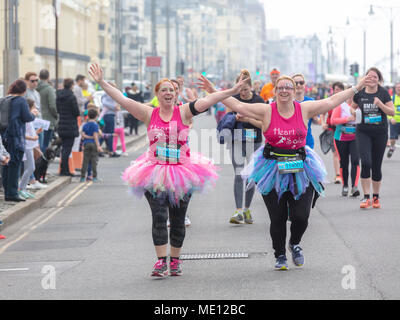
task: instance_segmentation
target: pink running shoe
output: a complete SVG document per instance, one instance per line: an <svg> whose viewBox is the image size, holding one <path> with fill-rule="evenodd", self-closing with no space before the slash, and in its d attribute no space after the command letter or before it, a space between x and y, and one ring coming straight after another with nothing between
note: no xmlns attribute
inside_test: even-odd
<svg viewBox="0 0 400 320"><path fill-rule="evenodd" d="M178 259L171 259L170 266L170 275L173 276L179 276L183 274L182 269L182 261Z"/></svg>
<svg viewBox="0 0 400 320"><path fill-rule="evenodd" d="M163 277L168 276L168 269L167 264L163 259L159 259L155 264L153 268L151 276L154 277L158 277L162 278Z"/></svg>

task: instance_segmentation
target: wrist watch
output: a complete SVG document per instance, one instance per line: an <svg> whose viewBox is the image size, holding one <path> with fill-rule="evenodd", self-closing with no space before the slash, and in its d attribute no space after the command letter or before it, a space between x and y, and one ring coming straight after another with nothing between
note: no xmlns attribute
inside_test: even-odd
<svg viewBox="0 0 400 320"><path fill-rule="evenodd" d="M359 92L357 88L354 86L352 86L351 89L353 90L354 94L357 94Z"/></svg>

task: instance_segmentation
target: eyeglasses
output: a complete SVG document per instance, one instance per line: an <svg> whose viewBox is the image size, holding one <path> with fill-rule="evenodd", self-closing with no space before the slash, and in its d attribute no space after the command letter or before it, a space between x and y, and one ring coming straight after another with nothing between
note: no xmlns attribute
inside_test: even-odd
<svg viewBox="0 0 400 320"><path fill-rule="evenodd" d="M30 80L31 83L34 83L40 81L37 79L33 80Z"/></svg>
<svg viewBox="0 0 400 320"><path fill-rule="evenodd" d="M297 85L304 85L305 83L305 81L298 81L294 83Z"/></svg>
<svg viewBox="0 0 400 320"><path fill-rule="evenodd" d="M295 89L293 87L285 86L283 87L277 87L276 90L280 92L285 91L291 91Z"/></svg>

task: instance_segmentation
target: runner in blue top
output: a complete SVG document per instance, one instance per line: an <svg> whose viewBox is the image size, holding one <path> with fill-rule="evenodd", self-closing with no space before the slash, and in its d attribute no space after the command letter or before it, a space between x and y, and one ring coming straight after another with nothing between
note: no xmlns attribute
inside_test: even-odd
<svg viewBox="0 0 400 320"><path fill-rule="evenodd" d="M296 86L295 91L295 97L296 101L300 102L300 103L305 101L316 100L310 97L306 96L305 95L305 79L304 75L300 74L296 74L292 76L292 78L295 82ZM306 145L313 149L314 147L314 139L312 135L312 131L311 127L312 123L317 124L318 124L318 118L316 115L316 117L309 119L308 126L308 128L306 140Z"/></svg>

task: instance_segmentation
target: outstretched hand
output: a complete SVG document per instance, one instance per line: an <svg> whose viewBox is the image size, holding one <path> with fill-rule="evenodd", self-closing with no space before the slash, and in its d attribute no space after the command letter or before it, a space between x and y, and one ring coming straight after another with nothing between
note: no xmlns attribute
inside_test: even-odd
<svg viewBox="0 0 400 320"><path fill-rule="evenodd" d="M94 81L98 83L103 80L103 71L99 65L98 63L94 63L89 67L89 71L88 71L90 75L93 79Z"/></svg>
<svg viewBox="0 0 400 320"><path fill-rule="evenodd" d="M248 79L246 76L246 79L244 74L242 74L239 79L235 85L232 89L233 93L236 94L240 93L240 91L245 84Z"/></svg>
<svg viewBox="0 0 400 320"><path fill-rule="evenodd" d="M212 93L217 91L212 83L212 82L202 75L198 79L199 82L196 82L195 85L200 89L204 90L208 93Z"/></svg>

